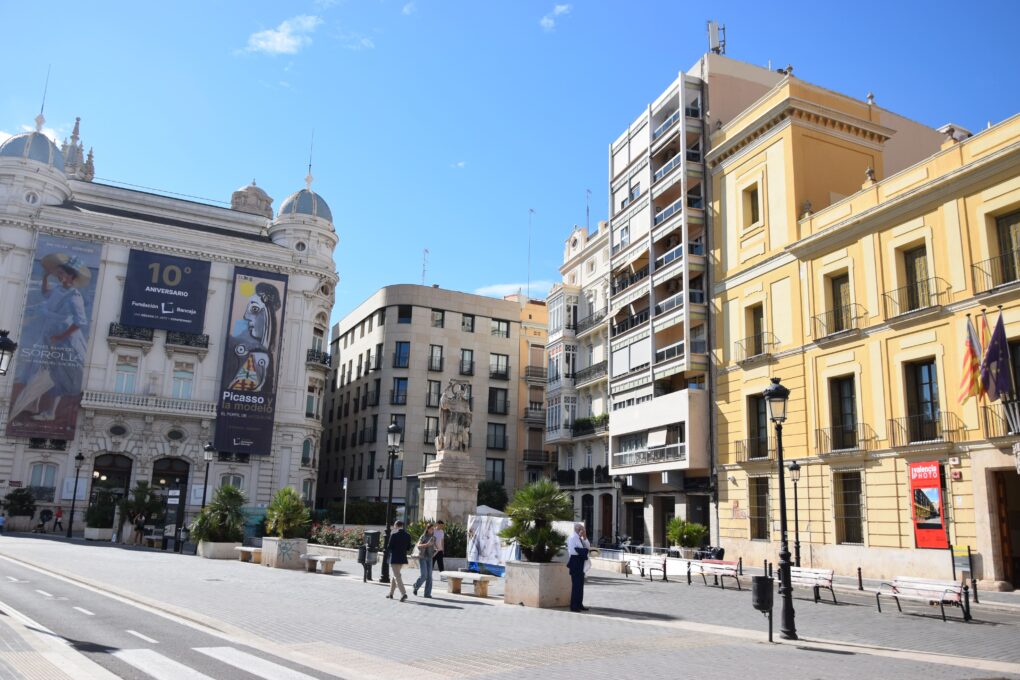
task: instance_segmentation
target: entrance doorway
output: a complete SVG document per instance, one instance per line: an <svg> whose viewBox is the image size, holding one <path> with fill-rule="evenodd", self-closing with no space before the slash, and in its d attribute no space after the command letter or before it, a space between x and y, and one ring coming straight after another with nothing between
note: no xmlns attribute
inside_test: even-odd
<svg viewBox="0 0 1020 680"><path fill-rule="evenodd" d="M643 502L628 502L625 504L626 520L626 527L630 537L632 545L639 545L644 544L645 540L644 521L644 506Z"/></svg>
<svg viewBox="0 0 1020 680"><path fill-rule="evenodd" d="M127 493L131 477L132 461L129 457L119 454L104 454L96 457L92 471L93 484L109 489L119 496L123 496Z"/></svg>
<svg viewBox="0 0 1020 680"><path fill-rule="evenodd" d="M616 520L614 509L614 495L607 493L600 494L600 510L599 515L600 519L599 534L598 540L605 539L606 542L613 542L613 526Z"/></svg>
<svg viewBox="0 0 1020 680"><path fill-rule="evenodd" d="M586 535L592 536L594 521L594 496L591 494L583 494L581 501L581 515L582 521L585 527Z"/></svg>
<svg viewBox="0 0 1020 680"><path fill-rule="evenodd" d="M1003 579L1012 583L1015 588L1020 588L1020 476L1014 470L994 472L996 503L996 515L1000 548L1000 563L1003 573Z"/></svg>
<svg viewBox="0 0 1020 680"><path fill-rule="evenodd" d="M711 530L709 506L709 497L706 495L687 495L688 520L702 525L709 529L706 535L705 543L710 542Z"/></svg>
<svg viewBox="0 0 1020 680"><path fill-rule="evenodd" d="M161 523L164 539L164 550L168 547L167 538L175 538L174 549L179 550L176 540L179 536L179 530L184 524L184 509L187 502L187 495L190 468L190 464L184 458L160 458L154 462L151 483L154 488L162 497L165 511L161 522L156 518L151 519L158 530Z"/></svg>

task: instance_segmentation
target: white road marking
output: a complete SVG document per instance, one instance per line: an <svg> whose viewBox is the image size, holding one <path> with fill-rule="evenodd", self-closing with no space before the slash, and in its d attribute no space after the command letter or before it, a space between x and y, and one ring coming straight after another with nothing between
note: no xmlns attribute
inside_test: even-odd
<svg viewBox="0 0 1020 680"><path fill-rule="evenodd" d="M53 595L45 591L36 588L36 592L44 596L45 597L51 598L54 596Z"/></svg>
<svg viewBox="0 0 1020 680"><path fill-rule="evenodd" d="M212 658L267 680L316 680L311 676L231 647L213 647L211 648L193 648L198 652L208 655Z"/></svg>
<svg viewBox="0 0 1020 680"><path fill-rule="evenodd" d="M72 608L88 616L93 616L96 615L92 612L88 610L81 607L75 606Z"/></svg>
<svg viewBox="0 0 1020 680"><path fill-rule="evenodd" d="M127 629L125 632L141 639L152 644L158 644L158 641L154 639L143 634L133 630Z"/></svg>
<svg viewBox="0 0 1020 680"><path fill-rule="evenodd" d="M114 657L136 668L149 675L156 680L214 680L208 676L185 665L164 656L150 649L133 649L131 650L119 650L112 653Z"/></svg>
<svg viewBox="0 0 1020 680"><path fill-rule="evenodd" d="M6 576L6 577L10 582L14 582L15 583L20 582L18 578L11 576Z"/></svg>

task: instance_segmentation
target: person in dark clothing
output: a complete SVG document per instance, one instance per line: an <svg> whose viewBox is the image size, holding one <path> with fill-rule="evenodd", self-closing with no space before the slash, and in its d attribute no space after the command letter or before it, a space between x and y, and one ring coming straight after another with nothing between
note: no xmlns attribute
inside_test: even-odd
<svg viewBox="0 0 1020 680"><path fill-rule="evenodd" d="M567 545L568 561L567 565L572 580L570 611L579 612L589 610L583 604L585 565L588 559L590 544L587 537L584 523L574 523L574 533L568 538Z"/></svg>
<svg viewBox="0 0 1020 680"><path fill-rule="evenodd" d="M412 540L409 534L405 529L403 521L396 521L395 526L396 531L390 537L386 558L389 563L392 575L388 598L393 599L395 590L399 587L402 602L407 600L407 596L401 573L402 569L408 562L407 555L411 548Z"/></svg>
<svg viewBox="0 0 1020 680"><path fill-rule="evenodd" d="M434 532L436 552L433 561L434 565L438 568L439 572L445 571L444 564L445 532L445 524L443 520L438 520Z"/></svg>

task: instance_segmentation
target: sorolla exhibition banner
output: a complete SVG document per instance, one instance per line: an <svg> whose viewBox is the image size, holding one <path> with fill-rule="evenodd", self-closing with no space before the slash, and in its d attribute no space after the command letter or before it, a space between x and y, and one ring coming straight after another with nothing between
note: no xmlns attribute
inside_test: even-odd
<svg viewBox="0 0 1020 680"><path fill-rule="evenodd" d="M123 325L197 334L201 334L203 328L211 263L190 259L142 251L132 249L129 257L120 320Z"/></svg>
<svg viewBox="0 0 1020 680"><path fill-rule="evenodd" d="M945 518L941 474L941 465L936 461L909 463L910 487L916 544L918 548L948 548L948 538Z"/></svg>
<svg viewBox="0 0 1020 680"><path fill-rule="evenodd" d="M268 455L271 451L275 410L276 380L280 358L287 283L287 275L237 268L235 272L217 413L215 445L218 451L259 455Z"/></svg>
<svg viewBox="0 0 1020 680"><path fill-rule="evenodd" d="M93 242L41 234L38 239L30 277L16 358L12 403L6 432L9 436L73 440L81 398L84 365L91 327L91 319L101 257L101 245Z"/></svg>

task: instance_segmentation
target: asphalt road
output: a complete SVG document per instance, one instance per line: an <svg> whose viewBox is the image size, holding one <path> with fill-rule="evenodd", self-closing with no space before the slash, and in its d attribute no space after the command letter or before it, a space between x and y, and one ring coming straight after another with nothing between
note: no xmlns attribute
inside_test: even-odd
<svg viewBox="0 0 1020 680"><path fill-rule="evenodd" d="M0 609L31 619L41 635L51 634L64 639L77 650L118 677L131 679L184 680L249 680L255 678L270 680L310 680L336 677L313 670L234 641L225 635L75 583L46 574L8 560L0 559Z"/></svg>

